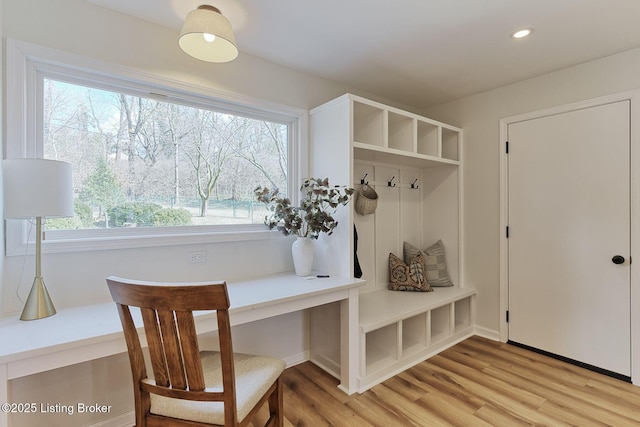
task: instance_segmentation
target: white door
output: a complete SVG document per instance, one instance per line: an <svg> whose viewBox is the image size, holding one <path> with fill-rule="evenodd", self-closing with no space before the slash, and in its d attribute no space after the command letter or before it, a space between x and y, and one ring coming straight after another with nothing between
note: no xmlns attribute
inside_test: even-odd
<svg viewBox="0 0 640 427"><path fill-rule="evenodd" d="M630 371L630 101L621 101L508 124L508 246L509 340L629 377Z"/></svg>

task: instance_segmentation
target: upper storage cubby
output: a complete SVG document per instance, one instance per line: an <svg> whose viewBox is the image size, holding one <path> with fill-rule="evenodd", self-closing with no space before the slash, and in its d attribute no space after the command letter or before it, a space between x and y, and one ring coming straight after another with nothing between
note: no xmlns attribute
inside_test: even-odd
<svg viewBox="0 0 640 427"><path fill-rule="evenodd" d="M454 129L446 128L442 128L442 152L441 157L452 160L459 161L459 131Z"/></svg>
<svg viewBox="0 0 640 427"><path fill-rule="evenodd" d="M377 160L385 161L383 154L387 154L387 160L398 162L397 156L406 156L423 162L413 164L427 167L429 162L453 164L459 164L459 143L461 130L452 126L414 114L349 94L328 103L341 102L348 102L351 113L353 134L352 139L353 146L357 149L356 154L357 158L367 159L372 156ZM367 149L379 154L366 153Z"/></svg>
<svg viewBox="0 0 640 427"><path fill-rule="evenodd" d="M417 126L417 152L420 154L436 157L439 155L438 149L439 143L440 128L435 124L419 120Z"/></svg>
<svg viewBox="0 0 640 427"><path fill-rule="evenodd" d="M388 148L395 149L407 152L415 152L414 143L415 139L414 134L414 126L415 120L410 117L392 112L388 112Z"/></svg>
<svg viewBox="0 0 640 427"><path fill-rule="evenodd" d="M360 102L354 101L353 108L353 140L359 143L382 147L385 145L384 130L384 118L386 113L383 109Z"/></svg>

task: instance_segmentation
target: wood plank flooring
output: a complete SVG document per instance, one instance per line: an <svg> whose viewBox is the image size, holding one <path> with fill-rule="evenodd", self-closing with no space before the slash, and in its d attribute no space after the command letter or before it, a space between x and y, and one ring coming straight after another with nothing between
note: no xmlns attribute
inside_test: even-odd
<svg viewBox="0 0 640 427"><path fill-rule="evenodd" d="M285 426L378 426L385 427L408 426L459 426L463 427L504 426L581 426L640 426L640 388L624 382L517 347L477 337L473 337L376 386L364 393L348 396L337 389L338 381L308 361L288 369L284 372ZM266 419L266 409L256 418L256 422Z"/></svg>

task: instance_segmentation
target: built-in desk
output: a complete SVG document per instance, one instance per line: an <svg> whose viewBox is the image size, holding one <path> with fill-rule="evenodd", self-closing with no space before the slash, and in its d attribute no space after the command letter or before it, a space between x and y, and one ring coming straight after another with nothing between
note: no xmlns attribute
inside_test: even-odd
<svg viewBox="0 0 640 427"><path fill-rule="evenodd" d="M114 302L60 310L55 316L33 321L20 321L17 316L0 320L0 403L9 402L9 381L21 377L112 355L127 351L120 322ZM236 325L335 302L340 301L340 388L349 395L357 390L356 382L358 370L358 288L366 283L362 280L336 277L307 279L296 276L292 273L284 273L248 280L227 282L231 305L230 310L231 325ZM217 328L213 312L198 312L196 316L196 326L199 333L211 332ZM0 427L8 427L8 414L0 411ZM136 324L142 327L142 322L138 317Z"/></svg>

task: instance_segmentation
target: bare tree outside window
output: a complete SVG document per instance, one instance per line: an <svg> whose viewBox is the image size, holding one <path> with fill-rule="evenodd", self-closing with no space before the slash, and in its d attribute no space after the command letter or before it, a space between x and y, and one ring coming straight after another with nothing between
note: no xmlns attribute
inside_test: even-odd
<svg viewBox="0 0 640 427"><path fill-rule="evenodd" d="M256 186L266 184L286 192L289 130L288 125L160 100L135 96L45 78L43 97L44 157L71 162L73 169L76 214L74 218L49 220L48 229L77 229L193 225L247 224L262 223L266 212L264 207L254 202L253 190Z"/></svg>

